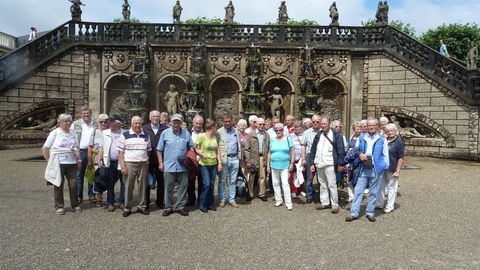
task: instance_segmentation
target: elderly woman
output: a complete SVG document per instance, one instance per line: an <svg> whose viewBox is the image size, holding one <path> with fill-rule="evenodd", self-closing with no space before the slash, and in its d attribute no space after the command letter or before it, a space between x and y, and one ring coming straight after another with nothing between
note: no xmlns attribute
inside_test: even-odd
<svg viewBox="0 0 480 270"><path fill-rule="evenodd" d="M199 210L206 214L209 210L216 211L216 207L214 205L214 190L216 175L217 172L221 172L222 166L218 142L215 135L216 131L216 124L212 119L207 119L205 125L205 131L197 136L195 143L195 150L197 155L200 156L199 164L202 177L202 186L201 193L199 197Z"/></svg>
<svg viewBox="0 0 480 270"><path fill-rule="evenodd" d="M358 162L361 162L357 159L358 160L353 160L349 162L348 163L348 169L349 181L347 184L348 198L347 202L350 203L353 201L354 195L354 189L356 182L357 174L360 163ZM351 151L355 148L356 142L361 134L362 130L361 123L357 121L352 124L352 126L353 134L352 134L347 143L348 150Z"/></svg>
<svg viewBox="0 0 480 270"><path fill-rule="evenodd" d="M99 147L103 145L103 132L109 128L108 115L106 114L100 114L98 117L99 128L94 130L90 138L89 146L88 151L88 156L87 169L96 171L94 166L102 159L99 155ZM101 208L102 204L103 194L104 190L98 186L98 183L93 183L93 191L96 195L96 206Z"/></svg>
<svg viewBox="0 0 480 270"><path fill-rule="evenodd" d="M301 157L302 153L303 131L303 125L302 121L295 121L294 126L294 132L289 135L289 138L292 140L295 152L295 159L294 170L290 174L289 182L291 190L291 196L295 198L298 192L301 192L304 197L306 195L303 191L303 184L298 183L298 179L304 179L302 162ZM300 173L300 178L298 177ZM297 185L294 183L297 182ZM297 179L297 181L294 180Z"/></svg>
<svg viewBox="0 0 480 270"><path fill-rule="evenodd" d="M275 137L271 139L270 144L269 151L267 155L267 173L272 173L272 181L276 203L274 204L277 208L283 204L281 193L283 188L285 204L288 210L293 210L292 199L290 195L290 188L288 178L289 180L288 174L293 171L295 158L295 149L291 138L284 135L284 126L280 123L274 124Z"/></svg>
<svg viewBox="0 0 480 270"><path fill-rule="evenodd" d="M404 162L404 143L402 139L398 137L398 129L396 125L392 123L387 124L385 128L389 152L389 166L387 170L385 170L383 180L377 197L376 208L383 208L385 213L391 213L394 209L394 203L396 198L398 187L398 179L400 176L400 171L403 166ZM384 197L387 190L387 202L384 208Z"/></svg>
<svg viewBox="0 0 480 270"><path fill-rule="evenodd" d="M76 173L80 166L80 159L79 150L75 133L70 127L72 123L72 116L68 114L60 114L57 119L58 127L52 131L50 133L42 149L42 153L44 157L48 162L45 174L45 177L48 182L54 185L54 199L56 211L57 214L61 215L65 214L64 207L63 189L65 177L68 181L70 201L72 209L77 213L81 212L82 210L79 206L76 184Z"/></svg>

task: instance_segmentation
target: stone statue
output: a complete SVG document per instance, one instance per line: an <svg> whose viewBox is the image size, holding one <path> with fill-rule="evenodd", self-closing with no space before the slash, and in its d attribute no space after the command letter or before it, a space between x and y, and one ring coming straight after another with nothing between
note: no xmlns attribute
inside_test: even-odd
<svg viewBox="0 0 480 270"><path fill-rule="evenodd" d="M174 7L173 8L173 17L174 23L180 23L180 19L183 8L182 7L179 0L177 0L177 1Z"/></svg>
<svg viewBox="0 0 480 270"><path fill-rule="evenodd" d="M166 107L167 112L170 116L179 112L179 108L178 104L180 104L180 93L176 91L176 89L175 85L171 84L170 83L169 89L165 95L164 100Z"/></svg>
<svg viewBox="0 0 480 270"><path fill-rule="evenodd" d="M57 114L56 110L51 110L50 113L47 118L44 119L44 121L40 120L36 120L32 123L36 126L27 127L23 127L20 129L27 130L42 130L49 131L53 130L56 126L57 120Z"/></svg>
<svg viewBox="0 0 480 270"><path fill-rule="evenodd" d="M388 25L388 15L389 7L387 1L384 1L382 4L382 1L379 1L377 10L376 15L376 25L380 26L387 25Z"/></svg>
<svg viewBox="0 0 480 270"><path fill-rule="evenodd" d="M277 117L281 117L282 111L282 107L284 103L282 95L280 93L280 88L278 87L276 87L273 89L274 93L267 98L272 98L271 109L271 113L272 117L279 116Z"/></svg>
<svg viewBox="0 0 480 270"><path fill-rule="evenodd" d="M470 69L477 69L477 65L476 62L479 55L478 52L478 48L476 44L472 40L471 45L471 46L467 54L467 68Z"/></svg>
<svg viewBox="0 0 480 270"><path fill-rule="evenodd" d="M395 124L397 126L399 135L405 138L426 138L426 136L418 132L411 121L405 121L405 127L401 127L400 123L395 116L392 115L390 118L391 122Z"/></svg>
<svg viewBox="0 0 480 270"><path fill-rule="evenodd" d="M234 21L233 21L235 14L235 9L231 0L230 0L228 5L225 8L225 20L224 18L225 24L233 24Z"/></svg>
<svg viewBox="0 0 480 270"><path fill-rule="evenodd" d="M81 13L82 15L81 5L86 6L80 1L82 0L67 0L72 3L72 7L71 5L70 9L72 20L77 21L81 21Z"/></svg>
<svg viewBox="0 0 480 270"><path fill-rule="evenodd" d="M288 18L287 8L285 2L286 1L282 1L280 7L278 8L279 12L277 23L278 24L283 25L287 24L289 17Z"/></svg>
<svg viewBox="0 0 480 270"><path fill-rule="evenodd" d="M130 6L128 2L128 0L124 0L124 5L123 3L122 8L123 22L130 22L130 17L131 13Z"/></svg>
<svg viewBox="0 0 480 270"><path fill-rule="evenodd" d="M339 15L338 11L335 0L330 7L330 15L331 21L330 26L339 26L339 21L338 23Z"/></svg>

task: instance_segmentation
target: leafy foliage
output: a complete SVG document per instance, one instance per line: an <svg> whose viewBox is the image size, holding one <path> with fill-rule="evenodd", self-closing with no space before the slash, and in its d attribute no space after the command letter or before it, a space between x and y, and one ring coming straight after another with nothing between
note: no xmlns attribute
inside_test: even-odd
<svg viewBox="0 0 480 270"><path fill-rule="evenodd" d="M418 38L416 36L416 29L409 23L405 23L399 20L394 20L389 22L389 25L394 27L403 32L409 35L414 38ZM376 20L374 19L370 19L365 22L361 21L362 26L375 26L376 24Z"/></svg>
<svg viewBox="0 0 480 270"><path fill-rule="evenodd" d="M439 45L439 40L443 40L447 47L450 56L460 60L466 60L467 53L470 47L470 42L472 41L476 42L477 45L480 44L480 29L475 23L471 24L460 24L456 23L447 25L443 24L435 29L430 29L423 34L420 38L420 41L434 49L438 51Z"/></svg>
<svg viewBox="0 0 480 270"><path fill-rule="evenodd" d="M140 19L136 18L131 18L130 21L130 23L148 23L148 21L141 21ZM115 23L119 23L123 22L123 18L116 18L112 21Z"/></svg>
<svg viewBox="0 0 480 270"><path fill-rule="evenodd" d="M317 21L305 19L300 21L297 21L291 18L289 18L287 22L287 25L300 26L310 26L319 25ZM265 23L268 25L277 25L277 22L269 22Z"/></svg>
<svg viewBox="0 0 480 270"><path fill-rule="evenodd" d="M202 17L198 17L195 19L188 19L184 22L182 23L189 24L224 24L224 20L220 18L216 17L212 18ZM238 22L234 21L233 24L239 24Z"/></svg>

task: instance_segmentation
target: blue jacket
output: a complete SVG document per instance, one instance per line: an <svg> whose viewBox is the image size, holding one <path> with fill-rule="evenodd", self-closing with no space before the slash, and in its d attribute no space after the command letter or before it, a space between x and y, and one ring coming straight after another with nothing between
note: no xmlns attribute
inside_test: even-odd
<svg viewBox="0 0 480 270"><path fill-rule="evenodd" d="M333 136L333 156L334 162L335 172L337 172L337 166L340 165L342 166L346 164L344 160L345 153L343 137L341 133L337 133L332 128ZM314 138L311 149L308 162L310 163L308 164L314 164L316 154L317 150L317 146L320 139L320 137L323 133L323 130L320 130L316 135Z"/></svg>
<svg viewBox="0 0 480 270"><path fill-rule="evenodd" d="M372 152L372 160L375 170L377 174L381 173L386 169L388 165L385 160L383 153L384 144L386 144L386 140L384 136L380 135L379 138L374 144ZM358 147L361 153L365 153L366 152L367 144L365 140L366 132L365 134L361 134L358 140L359 140L359 147ZM363 163L362 161L361 167L361 171L363 171Z"/></svg>

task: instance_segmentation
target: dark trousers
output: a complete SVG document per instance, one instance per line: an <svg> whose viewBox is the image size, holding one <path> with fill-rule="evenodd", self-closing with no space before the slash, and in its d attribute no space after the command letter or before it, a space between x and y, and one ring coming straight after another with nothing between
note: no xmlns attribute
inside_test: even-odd
<svg viewBox="0 0 480 270"><path fill-rule="evenodd" d="M188 197L188 203L186 204L195 204L195 202L197 198L195 192L195 187L196 183L194 182L197 182L197 193L199 198L202 191L202 187L203 183L202 180L202 176L200 173L200 175L196 177L191 177L189 174L188 181L187 191Z"/></svg>
<svg viewBox="0 0 480 270"><path fill-rule="evenodd" d="M77 171L76 180L77 194L79 199L83 201L83 194L84 180L86 168L88 160L88 155L86 150L81 150L80 152L81 166L80 170ZM93 184L88 184L88 194L89 198L94 198L95 196L94 192L93 191Z"/></svg>
<svg viewBox="0 0 480 270"><path fill-rule="evenodd" d="M158 165L156 166L150 166L149 170L149 174L153 175L155 178L157 183L156 188L156 203L157 207L162 208L164 208L164 177L162 172L158 169ZM151 187L147 184L146 191L146 196L147 206L148 208L151 202Z"/></svg>
<svg viewBox="0 0 480 270"><path fill-rule="evenodd" d="M109 206L113 206L115 202L114 195L115 197L114 191L115 185L118 180L120 180L120 185L121 183L120 190L119 201L120 205L125 205L125 188L123 180L123 177L120 170L118 170L118 161L110 161L109 174L109 178L107 194L107 205Z"/></svg>
<svg viewBox="0 0 480 270"><path fill-rule="evenodd" d="M64 208L64 191L63 193L64 188L65 178L68 183L70 201L72 209L79 205L77 198L76 181L77 164L61 164L60 167L62 179L60 187L54 186L54 194L55 208Z"/></svg>

